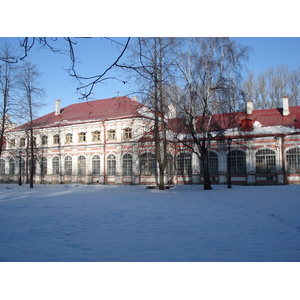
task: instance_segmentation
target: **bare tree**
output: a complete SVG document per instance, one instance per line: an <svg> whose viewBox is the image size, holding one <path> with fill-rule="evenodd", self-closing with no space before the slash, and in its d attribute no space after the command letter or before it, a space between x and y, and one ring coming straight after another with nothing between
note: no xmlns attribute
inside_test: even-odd
<svg viewBox="0 0 300 300"><path fill-rule="evenodd" d="M2 62L0 65L0 94L1 98L0 107L1 111L0 120L1 121L0 128L0 158L2 153L4 141L5 132L10 124L8 123L10 122L9 113L13 113L14 107L14 102L13 100L15 92L15 86L14 82L16 69L16 65L12 63L13 49L10 45L6 43L0 50L0 55Z"/></svg>
<svg viewBox="0 0 300 300"><path fill-rule="evenodd" d="M183 49L178 65L182 75L181 90L181 101L177 104L181 111L183 121L180 130L181 134L176 136L178 140L193 151L201 161L204 178L204 189L211 189L208 159L208 152L210 141L222 135L227 128L234 122L234 117L240 102L244 100L243 96L244 94L241 88L241 71L243 67L242 61L247 58L248 48L241 46L228 38L199 38L195 39L189 39L189 46ZM221 121L212 117L215 113L220 114L220 119L222 119L222 115L231 113L231 118Z"/></svg>
<svg viewBox="0 0 300 300"><path fill-rule="evenodd" d="M159 173L159 180L158 185L161 190L165 189L164 177L167 164L167 118L168 106L170 103L170 96L169 92L176 65L176 60L174 56L176 45L180 39L165 37L148 37L146 38L138 38L134 51L132 63L120 65L119 63L118 66L134 72L137 86L140 86L139 91L144 103L151 108L152 114L150 118L152 124L149 128L149 134L153 139L155 146L155 152Z"/></svg>
<svg viewBox="0 0 300 300"><path fill-rule="evenodd" d="M35 170L35 151L36 143L34 135L34 128L33 124L34 116L35 111L42 105L38 100L42 98L44 94L44 90L39 87L38 79L41 75L38 70L37 66L32 64L29 62L25 62L20 68L19 72L18 81L18 85L22 96L22 100L20 104L23 114L29 122L26 124L27 130L29 133L30 157L30 167L29 165L30 178L29 182L30 184L30 188L33 188L33 182Z"/></svg>

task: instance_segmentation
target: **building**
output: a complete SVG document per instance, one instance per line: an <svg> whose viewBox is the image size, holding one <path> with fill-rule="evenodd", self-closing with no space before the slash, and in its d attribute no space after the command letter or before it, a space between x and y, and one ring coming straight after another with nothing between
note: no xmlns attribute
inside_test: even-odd
<svg viewBox="0 0 300 300"><path fill-rule="evenodd" d="M55 111L33 121L35 152L35 183L72 183L99 184L156 184L158 172L154 146L149 129L152 122L152 111L134 99L126 97L117 97L106 99L74 104L61 109L60 100L56 100ZM232 140L230 151L231 180L233 184L275 184L300 183L300 107L288 107L288 97L283 97L283 108L254 110L252 102L248 102L245 112L211 116L216 127L224 127L227 119L234 119L220 137L211 140L209 150L209 165L212 184L227 184L229 148L227 141L229 136ZM4 153L0 159L0 182L18 182L20 176L23 182L28 181L29 167L29 124L24 124L13 129L7 133ZM171 140L165 179L165 183L180 184L201 184L203 179L199 160L195 154ZM169 118L169 133L178 131L178 125L183 119Z"/></svg>

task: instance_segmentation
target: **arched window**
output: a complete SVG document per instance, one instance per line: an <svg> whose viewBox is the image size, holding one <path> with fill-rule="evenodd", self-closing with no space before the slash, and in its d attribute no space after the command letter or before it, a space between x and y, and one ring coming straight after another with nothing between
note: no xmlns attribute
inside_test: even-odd
<svg viewBox="0 0 300 300"><path fill-rule="evenodd" d="M275 173L276 171L276 162L275 151L268 149L262 149L258 151L257 152L255 156L256 160L256 173L260 174L264 174Z"/></svg>
<svg viewBox="0 0 300 300"><path fill-rule="evenodd" d="M175 174L174 173L174 161L173 156L169 153L167 153L167 159L166 174L171 175Z"/></svg>
<svg viewBox="0 0 300 300"><path fill-rule="evenodd" d="M79 143L81 143L86 142L86 133L85 132L81 132L80 134L79 132Z"/></svg>
<svg viewBox="0 0 300 300"><path fill-rule="evenodd" d="M36 158L33 159L33 166L31 166L31 160L32 162L31 157L28 162L28 168L29 174L31 174L31 170L33 171L33 175L36 175Z"/></svg>
<svg viewBox="0 0 300 300"><path fill-rule="evenodd" d="M114 155L113 154L109 154L111 155L108 155L107 160L107 175L115 175L116 173L116 159Z"/></svg>
<svg viewBox="0 0 300 300"><path fill-rule="evenodd" d="M126 176L127 175L132 175L132 155L130 154L125 154L123 155L122 168L122 174Z"/></svg>
<svg viewBox="0 0 300 300"><path fill-rule="evenodd" d="M86 173L86 160L85 156L81 155L78 158L78 175L85 175Z"/></svg>
<svg viewBox="0 0 300 300"><path fill-rule="evenodd" d="M187 175L191 176L192 174L192 153L182 152L177 156L177 171L179 175Z"/></svg>
<svg viewBox="0 0 300 300"><path fill-rule="evenodd" d="M53 158L52 163L52 174L54 175L58 175L60 173L59 166L59 159L57 156Z"/></svg>
<svg viewBox="0 0 300 300"><path fill-rule="evenodd" d="M244 151L235 149L231 151L230 150L231 165L230 163L231 169L230 168L231 174L246 174L246 154ZM229 153L227 156L227 162L229 166Z"/></svg>
<svg viewBox="0 0 300 300"><path fill-rule="evenodd" d="M67 175L72 175L72 157L70 156L66 156L65 158L65 162L64 167L66 176Z"/></svg>
<svg viewBox="0 0 300 300"><path fill-rule="evenodd" d="M5 160L4 159L0 159L0 175L4 175L5 173Z"/></svg>
<svg viewBox="0 0 300 300"><path fill-rule="evenodd" d="M47 174L47 159L46 157L42 157L40 164L41 171L41 175L43 176Z"/></svg>
<svg viewBox="0 0 300 300"><path fill-rule="evenodd" d="M98 155L94 155L92 159L92 174L95 175L99 175L100 173L100 156Z"/></svg>
<svg viewBox="0 0 300 300"><path fill-rule="evenodd" d="M66 134L66 144L69 144L73 142L73 135L71 133L67 133L69 134Z"/></svg>
<svg viewBox="0 0 300 300"><path fill-rule="evenodd" d="M209 151L208 156L208 160L209 170L210 174L218 174L218 157L217 153L213 152L214 151Z"/></svg>
<svg viewBox="0 0 300 300"><path fill-rule="evenodd" d="M145 152L147 153L143 153L140 157L140 169L141 175L147 175L145 176L155 175L156 173L156 159L154 154L153 153Z"/></svg>
<svg viewBox="0 0 300 300"><path fill-rule="evenodd" d="M300 173L300 149L299 147L297 148L293 148L289 150L286 152L287 170L288 173L294 173L292 174L299 173Z"/></svg>
<svg viewBox="0 0 300 300"><path fill-rule="evenodd" d="M15 173L15 160L12 158L10 158L9 161L9 175L14 175Z"/></svg>

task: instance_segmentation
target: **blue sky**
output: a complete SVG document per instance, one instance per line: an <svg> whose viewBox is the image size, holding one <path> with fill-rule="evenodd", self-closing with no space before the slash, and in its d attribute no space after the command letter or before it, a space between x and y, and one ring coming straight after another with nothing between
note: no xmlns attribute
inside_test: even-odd
<svg viewBox="0 0 300 300"><path fill-rule="evenodd" d="M28 59L39 67L42 76L40 80L41 87L44 87L46 91L45 105L38 113L39 116L52 112L54 108L55 99L61 99L61 103L62 107L78 102L80 95L76 93L77 83L69 76L65 70L69 67L70 61L68 55L57 54L45 49L40 49L37 45L30 53ZM270 37L266 38L262 37L253 38L249 37L235 37L236 40L245 46L250 46L253 50L250 55L247 67L249 71L254 71L256 75L261 72L266 70L271 67L275 67L279 65L288 65L290 71L296 69L300 64L300 38L296 37L289 38L287 37ZM104 38L94 38L92 39L80 39L76 47L77 57L80 61L78 64L78 69L82 75L90 76L95 75L109 67L110 63L116 59L122 49ZM103 84L98 84L91 99L99 99L113 97L119 95L124 95L131 92L131 87L115 80L109 80ZM17 38L0 38L0 44L7 40L13 43L17 43ZM114 38L122 43L126 42L126 37L121 38ZM117 75L114 72L110 75Z"/></svg>

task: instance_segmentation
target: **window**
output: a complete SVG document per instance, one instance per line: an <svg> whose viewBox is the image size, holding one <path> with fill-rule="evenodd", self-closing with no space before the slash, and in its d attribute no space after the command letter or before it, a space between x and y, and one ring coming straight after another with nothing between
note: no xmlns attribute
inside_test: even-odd
<svg viewBox="0 0 300 300"><path fill-rule="evenodd" d="M72 157L70 156L66 156L65 159L65 165L64 163L65 173L67 175L72 175Z"/></svg>
<svg viewBox="0 0 300 300"><path fill-rule="evenodd" d="M132 155L130 154L125 154L123 155L122 168L122 173L125 177L126 175L128 176L132 175Z"/></svg>
<svg viewBox="0 0 300 300"><path fill-rule="evenodd" d="M93 155L92 162L92 174L95 175L99 175L100 173L100 157L99 155L95 155L94 157Z"/></svg>
<svg viewBox="0 0 300 300"><path fill-rule="evenodd" d="M53 136L53 144L59 144L60 142L60 138L58 134L57 134Z"/></svg>
<svg viewBox="0 0 300 300"><path fill-rule="evenodd" d="M81 132L80 134L79 132L79 143L81 143L86 142L86 133L85 132Z"/></svg>
<svg viewBox="0 0 300 300"><path fill-rule="evenodd" d="M42 145L47 145L48 143L48 137L44 135L43 137L42 135Z"/></svg>
<svg viewBox="0 0 300 300"><path fill-rule="evenodd" d="M116 173L116 159L114 155L113 154L109 154L111 155L108 155L107 160L107 175L115 175Z"/></svg>
<svg viewBox="0 0 300 300"><path fill-rule="evenodd" d="M60 173L59 166L59 159L58 157L54 157L52 161L52 174L54 175L58 175Z"/></svg>
<svg viewBox="0 0 300 300"><path fill-rule="evenodd" d="M218 174L218 156L215 152L211 151L210 150L208 154L208 158L209 170L210 174Z"/></svg>
<svg viewBox="0 0 300 300"><path fill-rule="evenodd" d="M231 174L246 174L246 155L244 151L238 150L232 150L231 152L230 150L230 155L231 159L230 164L231 169L230 167ZM229 155L228 153L227 159L227 163L229 166Z"/></svg>
<svg viewBox="0 0 300 300"><path fill-rule="evenodd" d="M116 138L116 131L114 130L108 130L108 134L107 139L110 140L115 140Z"/></svg>
<svg viewBox="0 0 300 300"><path fill-rule="evenodd" d="M145 152L147 153L143 153L140 157L140 169L141 175L145 175L147 176L156 174L156 158L154 154L153 153Z"/></svg>
<svg viewBox="0 0 300 300"><path fill-rule="evenodd" d="M36 137L33 137L32 141L33 139L33 146L36 147Z"/></svg>
<svg viewBox="0 0 300 300"><path fill-rule="evenodd" d="M86 173L86 158L82 155L81 154L78 158L78 175L85 175Z"/></svg>
<svg viewBox="0 0 300 300"><path fill-rule="evenodd" d="M178 174L183 175L187 175L191 176L192 174L192 157L191 153L182 152L178 155L177 160L177 170Z"/></svg>
<svg viewBox="0 0 300 300"><path fill-rule="evenodd" d="M0 175L4 175L5 173L5 160L4 159L0 159Z"/></svg>
<svg viewBox="0 0 300 300"><path fill-rule="evenodd" d="M67 133L69 134L66 134L66 144L72 143L72 141L73 135L71 133Z"/></svg>
<svg viewBox="0 0 300 300"><path fill-rule="evenodd" d="M9 161L9 175L14 175L15 173L15 160L12 158L10 158Z"/></svg>
<svg viewBox="0 0 300 300"><path fill-rule="evenodd" d="M25 138L21 138L20 141L20 147L25 147Z"/></svg>
<svg viewBox="0 0 300 300"><path fill-rule="evenodd" d="M15 146L15 139L11 139L10 142L10 148L14 148Z"/></svg>
<svg viewBox="0 0 300 300"><path fill-rule="evenodd" d="M123 133L123 137L125 140L133 138L132 137L132 129L131 128L127 128L125 129L124 129Z"/></svg>
<svg viewBox="0 0 300 300"><path fill-rule="evenodd" d="M42 157L40 164L41 171L41 175L43 176L47 174L47 159L46 157Z"/></svg>
<svg viewBox="0 0 300 300"><path fill-rule="evenodd" d="M276 172L276 166L275 151L268 149L262 149L257 152L255 156L256 158L256 173L261 174L267 174Z"/></svg>
<svg viewBox="0 0 300 300"><path fill-rule="evenodd" d="M37 174L36 173L36 160L34 157L33 162L33 166L31 165L31 161L33 160L29 159L28 164L28 168L29 174L31 174L31 170L33 170L33 175Z"/></svg>
<svg viewBox="0 0 300 300"><path fill-rule="evenodd" d="M167 153L167 160L166 173L169 175L174 175L174 160L171 154L169 153Z"/></svg>
<svg viewBox="0 0 300 300"><path fill-rule="evenodd" d="M94 131L92 134L92 141L95 142L100 141L100 131Z"/></svg>
<svg viewBox="0 0 300 300"><path fill-rule="evenodd" d="M21 160L21 175L23 175L24 177L25 173L25 160L23 157Z"/></svg>
<svg viewBox="0 0 300 300"><path fill-rule="evenodd" d="M292 149L291 149L286 152L287 170L288 173L300 173L300 148L294 148Z"/></svg>

